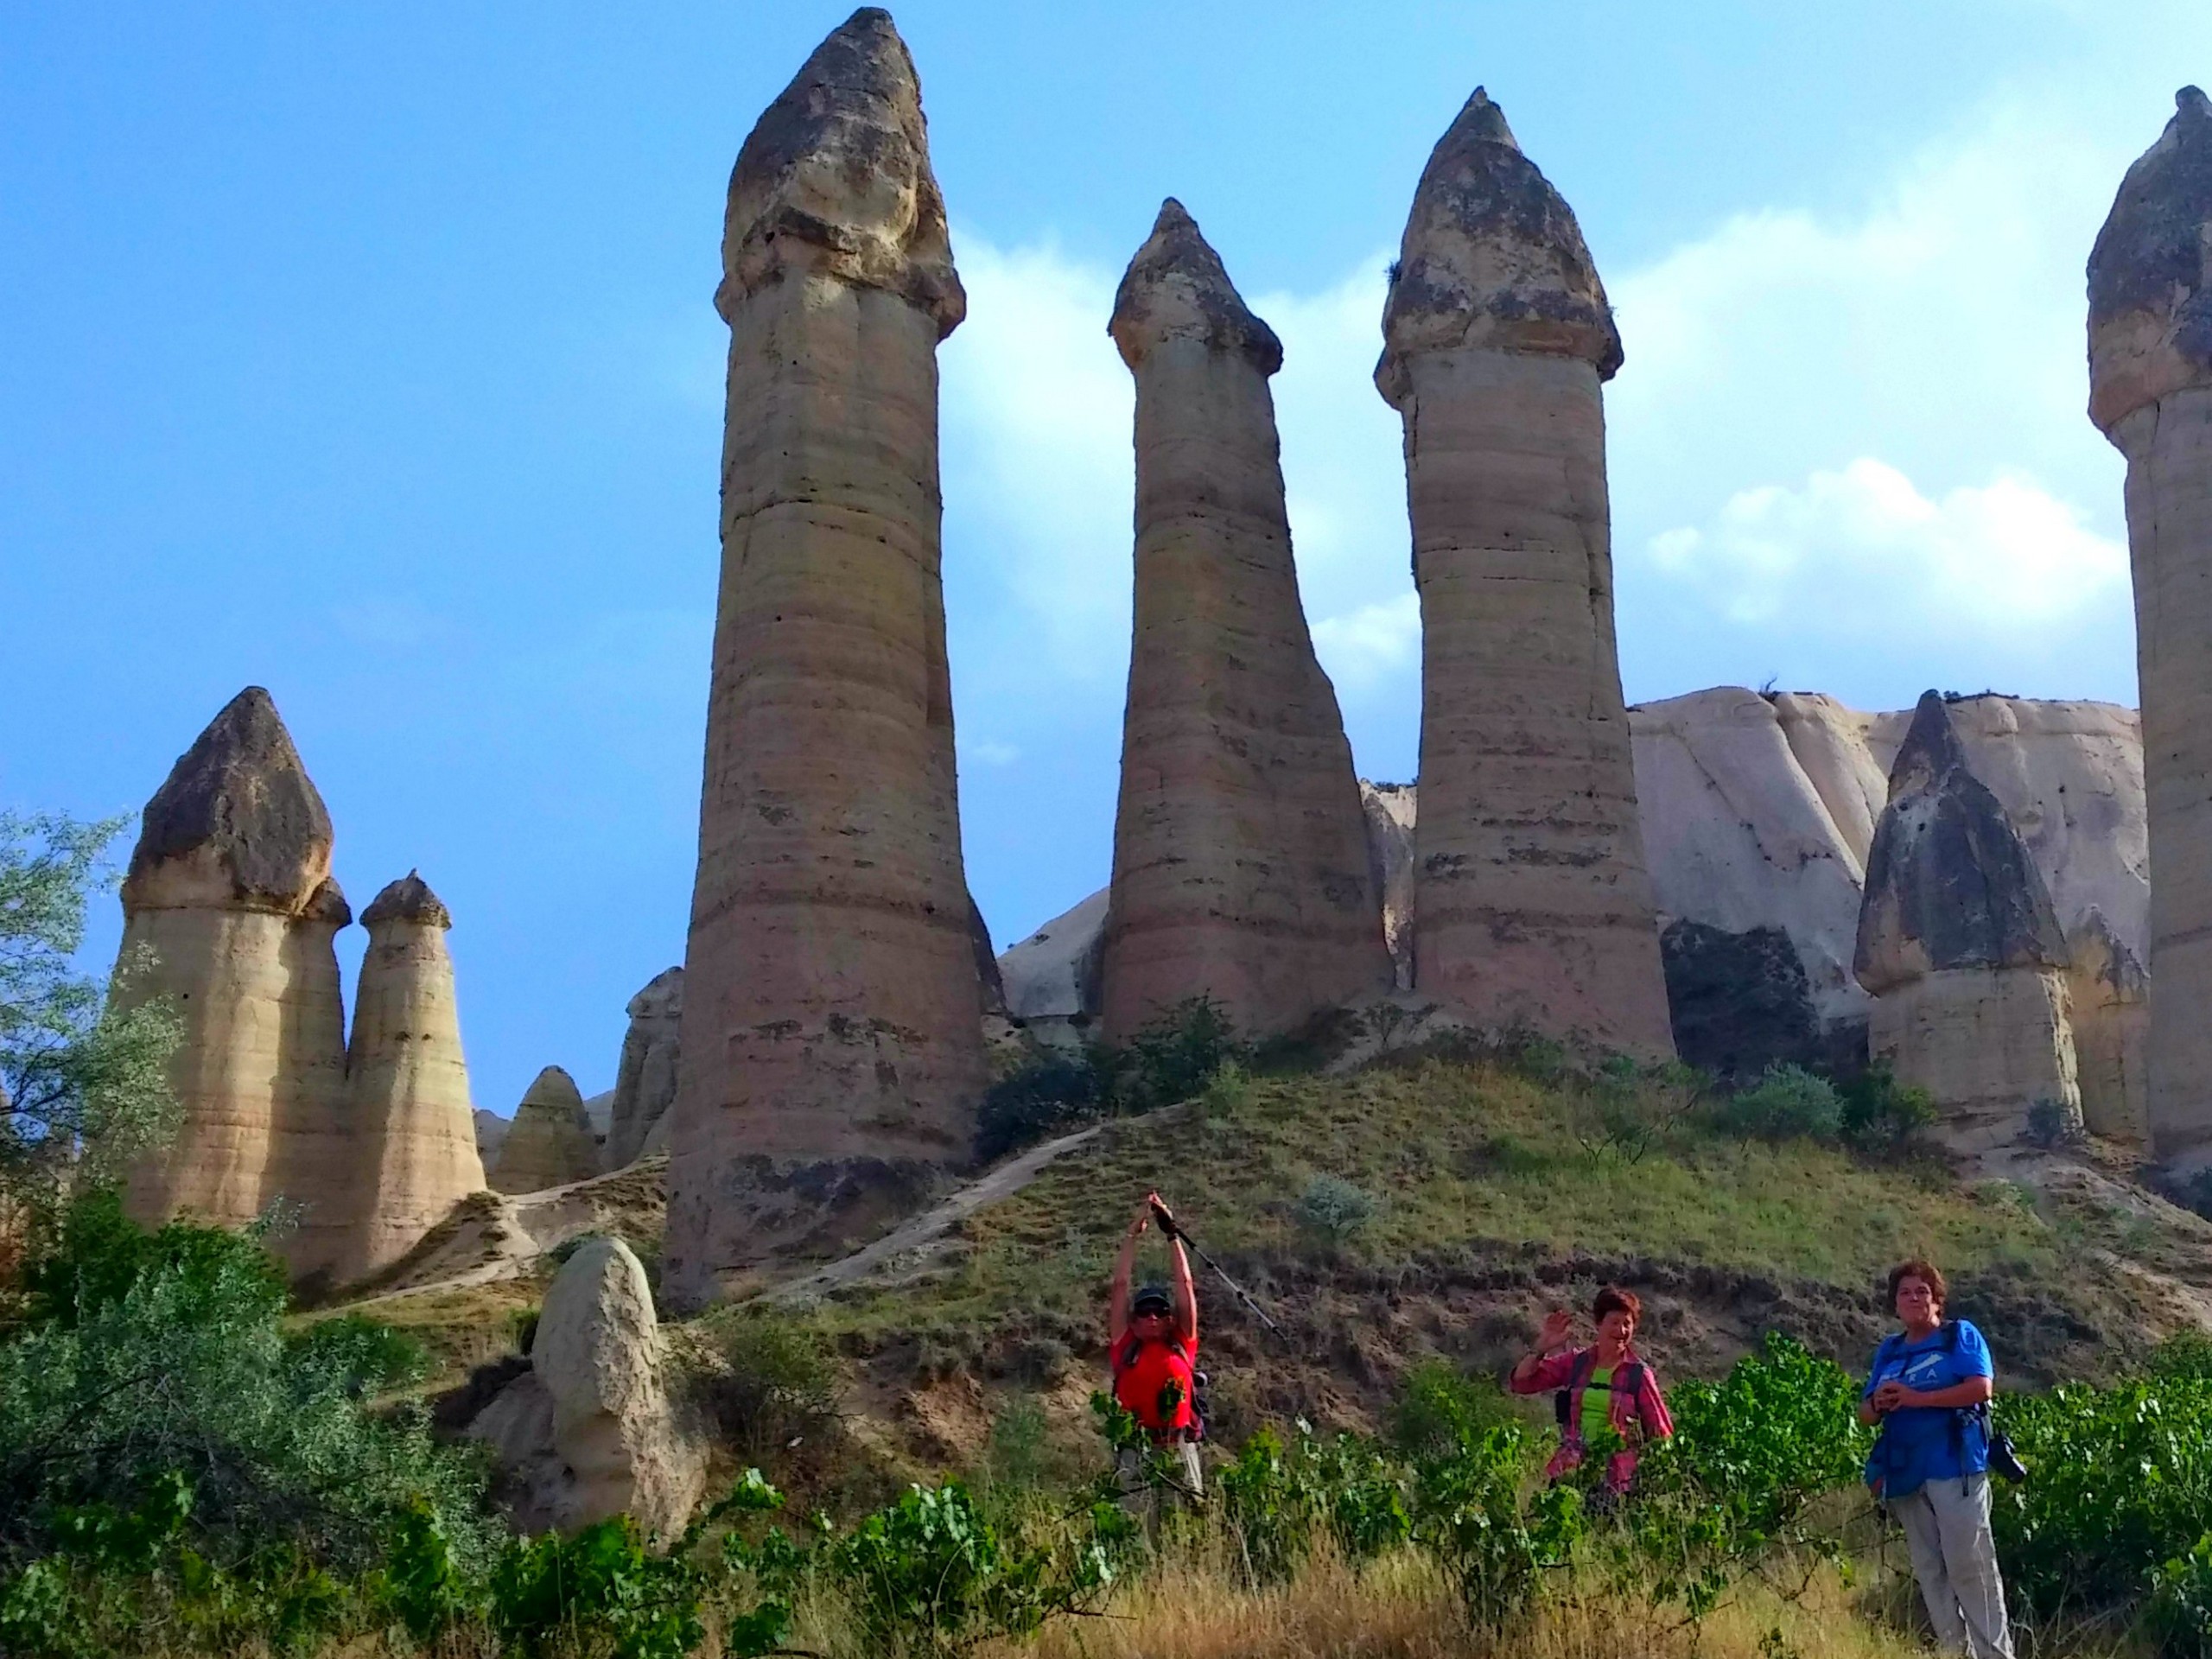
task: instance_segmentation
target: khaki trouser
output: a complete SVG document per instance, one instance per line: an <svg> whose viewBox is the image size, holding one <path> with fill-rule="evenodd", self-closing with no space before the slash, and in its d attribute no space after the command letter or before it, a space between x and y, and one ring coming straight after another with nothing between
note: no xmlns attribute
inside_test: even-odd
<svg viewBox="0 0 2212 1659"><path fill-rule="evenodd" d="M1929 1480L1916 1491L1887 1503L1904 1530L1914 1572L1940 1648L1948 1653L1971 1653L1973 1659L2014 1659L2003 1591L1991 1529L1991 1496L1987 1474Z"/></svg>
<svg viewBox="0 0 2212 1659"><path fill-rule="evenodd" d="M1116 1471L1123 1510L1144 1522L1148 1533L1156 1533L1163 1507L1195 1507L1203 1499L1203 1475L1197 1444L1184 1439L1154 1448L1169 1459L1170 1468L1166 1483L1147 1478L1143 1452L1135 1447L1124 1448L1118 1455Z"/></svg>

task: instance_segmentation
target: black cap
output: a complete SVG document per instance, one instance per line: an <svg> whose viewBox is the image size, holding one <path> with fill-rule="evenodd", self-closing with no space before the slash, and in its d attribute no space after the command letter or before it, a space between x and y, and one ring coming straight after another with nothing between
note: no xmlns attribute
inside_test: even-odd
<svg viewBox="0 0 2212 1659"><path fill-rule="evenodd" d="M1173 1310L1173 1300L1164 1285L1152 1284L1140 1287L1130 1304L1131 1317L1135 1317L1149 1312L1172 1316Z"/></svg>

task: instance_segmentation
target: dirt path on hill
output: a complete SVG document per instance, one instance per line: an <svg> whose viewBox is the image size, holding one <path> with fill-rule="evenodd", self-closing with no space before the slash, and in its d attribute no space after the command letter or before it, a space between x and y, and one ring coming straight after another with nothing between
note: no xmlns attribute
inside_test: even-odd
<svg viewBox="0 0 2212 1659"><path fill-rule="evenodd" d="M877 1241L838 1261L761 1291L747 1300L784 1305L817 1300L837 1289L877 1279L892 1280L910 1277L941 1252L954 1228L978 1210L1015 1194L1032 1182L1049 1164L1091 1141L1104 1125L1096 1124L1044 1143L1012 1160Z"/></svg>

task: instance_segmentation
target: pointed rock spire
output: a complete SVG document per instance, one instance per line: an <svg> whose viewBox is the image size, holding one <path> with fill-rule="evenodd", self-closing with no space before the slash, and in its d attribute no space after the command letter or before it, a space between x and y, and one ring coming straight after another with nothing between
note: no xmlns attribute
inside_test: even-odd
<svg viewBox="0 0 2212 1659"><path fill-rule="evenodd" d="M126 908L142 904L229 903L296 913L311 899L327 874L334 836L330 817L266 689L250 685L227 703L175 765L144 810L124 892ZM156 878L158 869L188 865L188 897L164 893L175 880Z"/></svg>
<svg viewBox="0 0 2212 1659"><path fill-rule="evenodd" d="M533 1192L587 1179L598 1173L596 1152L580 1090L569 1072L557 1065L543 1068L519 1103L490 1181L494 1191L513 1194Z"/></svg>
<svg viewBox="0 0 2212 1659"><path fill-rule="evenodd" d="M449 931L453 922L448 909L414 869L408 875L389 883L371 903L360 918L365 925L373 928L388 920L408 921Z"/></svg>
<svg viewBox="0 0 2212 1659"><path fill-rule="evenodd" d="M760 119L741 149L729 186L724 236L724 280L715 301L725 319L742 297L789 273L819 270L904 296L935 318L940 339L964 317L965 296L952 264L944 200L931 165L918 82L911 56L886 10L862 7L826 38Z"/></svg>
<svg viewBox="0 0 2212 1659"><path fill-rule="evenodd" d="M1109 329L1126 363L1134 370L1152 346L1166 339L1198 340L1209 350L1236 352L1246 357L1266 375L1280 370L1283 354L1278 337L1244 303L1217 256L1183 205L1171 196L1163 202L1150 236L1135 256L1117 289Z"/></svg>
<svg viewBox="0 0 2212 1659"><path fill-rule="evenodd" d="M2193 85L2176 93L2177 110L2158 139L2129 169L2093 248L2088 265L2088 322L2092 378L2091 417L2109 434L2124 416L2176 390L2212 381L2212 99Z"/></svg>
<svg viewBox="0 0 2212 1659"><path fill-rule="evenodd" d="M1622 347L1605 294L1575 216L1560 194L1520 149L1500 110L1478 86L1433 152L1416 191L1383 315L1385 347L1375 376L1385 399L1399 406L1411 388L1402 361L1410 353L1462 346L1581 358L1609 379L1623 362Z"/></svg>
<svg viewBox="0 0 2212 1659"><path fill-rule="evenodd" d="M2069 957L2045 882L2029 849L1994 794L1974 775L1944 697L1932 690L1923 695L1893 764L1888 800L1870 848L1854 964L1859 983L1878 996L1932 972L1961 967L2064 969Z"/></svg>

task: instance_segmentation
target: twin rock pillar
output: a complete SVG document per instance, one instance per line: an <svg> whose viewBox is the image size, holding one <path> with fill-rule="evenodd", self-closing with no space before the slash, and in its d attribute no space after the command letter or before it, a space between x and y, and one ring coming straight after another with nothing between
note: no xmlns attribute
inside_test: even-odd
<svg viewBox="0 0 2212 1659"><path fill-rule="evenodd" d="M1282 362L1277 337L1247 308L1189 213L1171 199L1121 283L1109 330L1135 378L1136 485L1134 631L1103 980L1104 1030L1117 1040L1186 998L1211 996L1241 1033L1272 1035L1391 982L1378 899L1369 868L1361 798L1333 690L1314 654L1297 588L1268 378Z"/></svg>
<svg viewBox="0 0 2212 1659"><path fill-rule="evenodd" d="M471 1092L460 1035L453 969L444 936L452 924L448 910L417 874L411 873L381 891L362 915L370 937L361 967L348 1063L351 1110L360 1147L358 1180L373 1183L374 1199L364 1216L349 1277L374 1272L401 1256L462 1198L486 1187L485 1173L476 1145Z"/></svg>
<svg viewBox="0 0 2212 1659"><path fill-rule="evenodd" d="M943 1166L966 1160L987 1068L959 832L940 570L936 346L964 315L911 58L884 12L864 9L825 39L744 142L729 186L718 308L731 329L721 500L722 564L710 692L698 868L687 954L666 1246L671 1290L696 1300L780 1243L836 1247L912 1206Z"/></svg>
<svg viewBox="0 0 2212 1659"><path fill-rule="evenodd" d="M278 1197L303 1210L299 1227L275 1241L296 1276L340 1269L359 1198L345 1141L345 1024L334 936L351 918L329 869L334 836L328 814L267 691L250 686L227 704L180 760L146 807L122 893L125 921L117 995L129 1000L169 997L183 1027L169 1070L180 1114L174 1140L142 1158L127 1182L126 1205L136 1218L156 1223L180 1214L230 1228L251 1221Z"/></svg>
<svg viewBox="0 0 2212 1659"><path fill-rule="evenodd" d="M2147 1121L2153 1152L2161 1158L2212 1156L2212 104L2198 88L2185 87L2164 134L2128 171L2088 263L2090 416L2127 459L2126 499L2134 588L2151 872Z"/></svg>
<svg viewBox="0 0 2212 1659"><path fill-rule="evenodd" d="M2048 1100L2078 1123L2082 1103L2069 1013L2067 944L2035 859L1994 794L1973 774L1945 701L1933 690L1923 696L1891 769L1887 803L1876 825L1868 859L1854 958L1854 976L1873 996L1868 1044L1873 1059L1889 1062L1900 1082L1928 1090L1949 1137L1965 1149L1985 1149L2015 1139L2031 1104Z"/></svg>
<svg viewBox="0 0 2212 1659"><path fill-rule="evenodd" d="M1616 650L1602 387L1623 360L1608 302L1572 211L1516 144L1502 112L1478 88L1433 151L1418 186L1385 308L1377 388L1402 415L1424 646L1414 968L1415 987L1498 1026L1521 1024L1652 1057L1673 1054L1652 889L1644 857Z"/></svg>

